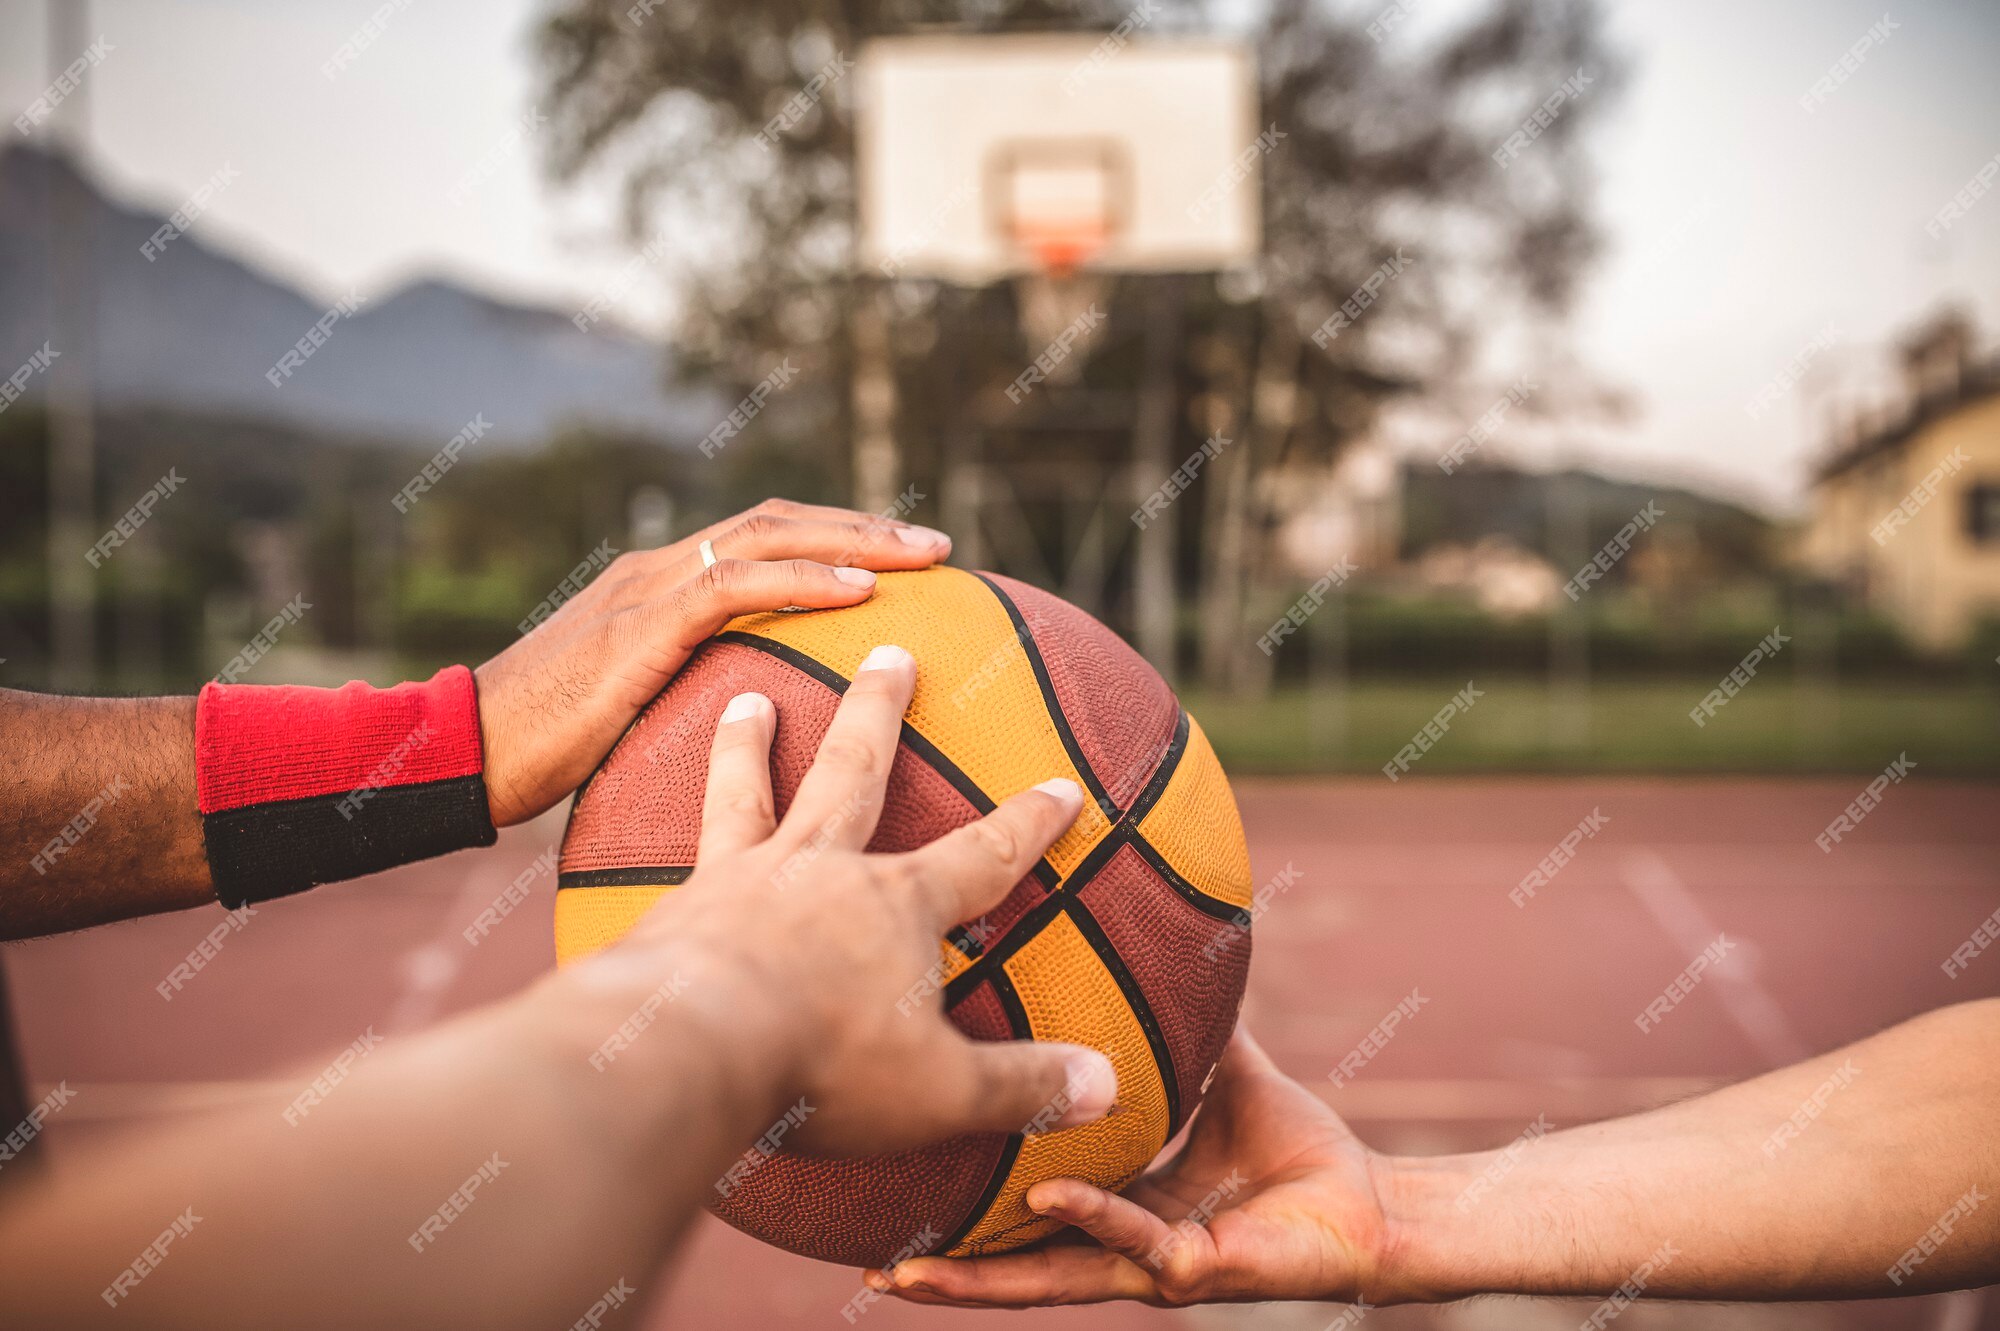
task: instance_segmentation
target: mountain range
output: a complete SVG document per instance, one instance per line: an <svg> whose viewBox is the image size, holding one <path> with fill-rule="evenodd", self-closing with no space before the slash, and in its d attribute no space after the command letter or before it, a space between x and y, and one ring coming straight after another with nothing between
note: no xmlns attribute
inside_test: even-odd
<svg viewBox="0 0 2000 1331"><path fill-rule="evenodd" d="M414 281L339 318L312 353L274 383L266 374L328 314L328 305L204 239L199 220L148 259L141 249L168 219L165 212L112 198L62 155L34 146L0 150L0 379L28 361L57 336L50 295L52 204L59 189L75 190L94 263L96 343L93 378L97 401L106 408L149 407L286 422L329 434L444 442L481 415L494 442L534 445L566 426L591 425L682 444L706 434L721 410L706 394L667 388L669 360L665 347L604 322L581 332L566 311L504 302L453 281Z"/></svg>

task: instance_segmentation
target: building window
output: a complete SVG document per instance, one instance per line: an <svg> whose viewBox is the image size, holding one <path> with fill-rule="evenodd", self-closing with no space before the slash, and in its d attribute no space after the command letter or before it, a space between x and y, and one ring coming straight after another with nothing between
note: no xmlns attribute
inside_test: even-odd
<svg viewBox="0 0 2000 1331"><path fill-rule="evenodd" d="M2000 482L1983 482L1972 485L1967 491L1967 504L1966 519L1968 536L1975 543L2000 543Z"/></svg>

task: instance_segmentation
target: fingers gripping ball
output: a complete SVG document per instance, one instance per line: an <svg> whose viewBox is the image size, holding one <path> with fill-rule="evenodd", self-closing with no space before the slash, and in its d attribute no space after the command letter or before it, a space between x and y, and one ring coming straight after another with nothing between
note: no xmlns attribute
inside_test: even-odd
<svg viewBox="0 0 2000 1331"><path fill-rule="evenodd" d="M615 941L693 866L713 730L730 697L751 690L771 698L780 717L770 762L780 816L814 756L847 682L874 644L901 643L918 658L919 676L871 850L909 851L988 812L999 801L1055 775L1075 778L1089 796L1076 823L996 910L955 930L903 1002L944 1005L952 1021L973 1038L1069 1041L1104 1050L1118 1072L1119 1111L1097 1123L1053 1133L982 1134L866 1160L821 1159L782 1151L725 1177L712 1208L729 1223L781 1248L848 1265L879 1266L900 1255L993 1253L1024 1245L1057 1226L1027 1209L1025 1191L1041 1180L1072 1175L1115 1190L1135 1177L1193 1111L1234 1024L1248 966L1251 889L1243 831L1230 789L1208 743L1160 677L1120 639L1069 603L1009 578L940 568L882 575L874 599L852 609L743 617L703 648L640 717L579 796L563 846L556 914L557 958L566 963Z"/></svg>

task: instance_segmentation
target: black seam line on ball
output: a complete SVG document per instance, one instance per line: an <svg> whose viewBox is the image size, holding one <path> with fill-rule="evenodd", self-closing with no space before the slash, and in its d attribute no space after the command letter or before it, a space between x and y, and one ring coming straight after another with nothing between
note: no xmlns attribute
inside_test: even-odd
<svg viewBox="0 0 2000 1331"><path fill-rule="evenodd" d="M999 941L945 986L945 1003L948 1011L962 1001L985 980L1000 974L1005 962L1040 931L1053 917L1065 910L1070 898L1069 893L1059 892L1044 898L1021 917Z"/></svg>
<svg viewBox="0 0 2000 1331"><path fill-rule="evenodd" d="M693 872L692 866L633 866L563 872L558 875L558 889L634 886L665 886L683 884Z"/></svg>
<svg viewBox="0 0 2000 1331"><path fill-rule="evenodd" d="M986 575L974 572L974 576L988 588L1005 610L1015 629L1015 634L1029 662L1044 701L1045 709L1057 731L1061 742L1089 793L1109 821L1116 822L1121 812L1112 800L1102 782L1085 757L1061 705L1045 662L1039 651L1037 643L1020 610L1009 596Z"/></svg>
<svg viewBox="0 0 2000 1331"><path fill-rule="evenodd" d="M1064 909L1073 896L1071 891L1056 891L1037 903L979 958L947 984L945 991L947 1007L953 1006L1038 933L1047 922ZM1086 855L1064 882L1087 884L1127 840L1130 830L1120 826L1107 833Z"/></svg>
<svg viewBox="0 0 2000 1331"><path fill-rule="evenodd" d="M1152 844L1135 830L1130 833L1129 843L1142 860L1157 872L1175 892L1201 912L1219 920L1241 925L1247 909L1203 892L1175 870Z"/></svg>
<svg viewBox="0 0 2000 1331"><path fill-rule="evenodd" d="M1181 1110L1178 1080L1173 1060L1156 1017L1141 987L1098 922L1083 902L1075 900L1068 915L1120 989L1145 1036L1163 1086L1169 1112L1167 1139L1171 1139L1181 1126Z"/></svg>
<svg viewBox="0 0 2000 1331"><path fill-rule="evenodd" d="M1133 802L1121 821L1134 828L1152 811L1176 772L1188 746L1191 722L1187 711L1177 708L1176 724L1168 745L1152 775Z"/></svg>
<svg viewBox="0 0 2000 1331"><path fill-rule="evenodd" d="M1210 908L1215 899L1204 897L1169 866L1152 846L1144 842L1137 825L1157 802L1185 753L1189 732L1189 715L1181 710L1168 748L1153 776L1132 806L1122 815L1067 876L1049 887L1075 883L1087 886L1123 845L1136 844L1144 857L1161 869L1169 884L1206 912L1233 921L1237 909L1224 905L1220 911ZM1052 895L1025 914L986 956L979 957L947 986L947 1004L955 1002L1009 957L1058 912L1057 898ZM1048 867L1046 860L1037 863L1037 873Z"/></svg>
<svg viewBox="0 0 2000 1331"><path fill-rule="evenodd" d="M934 1252L938 1254L950 1253L982 1221L1011 1174L1024 1140L1023 1135L1017 1132L1009 1134L980 1194L958 1226L939 1243ZM1032 1039L1032 1030L1025 1009L1008 975L1003 971L994 974L992 988L1006 1016L1014 1038L1018 1040Z"/></svg>
<svg viewBox="0 0 2000 1331"><path fill-rule="evenodd" d="M969 802L981 816L993 811L996 803L974 781L925 737L906 722L901 725L900 740ZM716 635L716 640L737 643L766 653L782 660L825 684L837 694L843 695L851 682L818 660L783 643L735 630L728 630ZM1052 891L1061 879L1055 870L1044 860L1037 863L1031 873L1046 892Z"/></svg>
<svg viewBox="0 0 2000 1331"><path fill-rule="evenodd" d="M1203 912L1222 920L1237 921L1238 909L1200 892L1167 864L1162 855L1141 837L1137 826L1158 801L1186 752L1190 735L1190 717L1182 709L1166 753L1138 798L1069 874L1053 886L1075 883L1087 885L1121 847L1132 844L1178 893ZM998 968L1059 912L1072 893L1054 891L1029 910L1006 934L946 985L945 997L948 1008L960 1001ZM1038 875L1049 867L1045 859L1036 866Z"/></svg>

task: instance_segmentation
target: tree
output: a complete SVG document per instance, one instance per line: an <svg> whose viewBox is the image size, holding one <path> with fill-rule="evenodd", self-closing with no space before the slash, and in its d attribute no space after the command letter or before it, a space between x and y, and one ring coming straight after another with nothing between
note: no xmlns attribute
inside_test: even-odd
<svg viewBox="0 0 2000 1331"><path fill-rule="evenodd" d="M1262 159L1266 252L1256 273L1173 286L1180 347L1173 359L1176 437L1191 449L1213 430L1231 439L1202 483L1201 512L1175 518L1203 573L1201 673L1213 684L1252 678L1243 614L1278 514L1270 478L1327 462L1371 429L1385 406L1401 397L1461 395L1490 374L1503 336L1556 328L1595 249L1581 136L1619 80L1593 0L1499 0L1443 32L1410 0L1358 17L1310 0L1266 0L1243 32L1257 50L1263 120L1283 136ZM805 382L792 428L817 439L851 437L849 329L864 299L891 302L899 429L914 469L931 459L960 414L1018 374L1023 355L1004 288L970 294L902 280L883 298L854 273L852 102L837 78L803 120L778 136L758 134L811 76L873 36L944 24L969 32L1044 29L1110 30L1128 15L1124 4L1049 5L1028 0L852 0L836 5L669 6L650 0L564 0L540 34L558 179L612 164L625 171L625 221L632 237L676 235L686 258L678 352L691 371L747 387L788 359ZM1092 387L1138 388L1145 326L1160 310L1128 276L1112 292L1110 329L1084 371ZM1147 33L1216 31L1220 7L1183 0L1151 0ZM1365 302L1358 292L1387 264L1394 269Z"/></svg>

